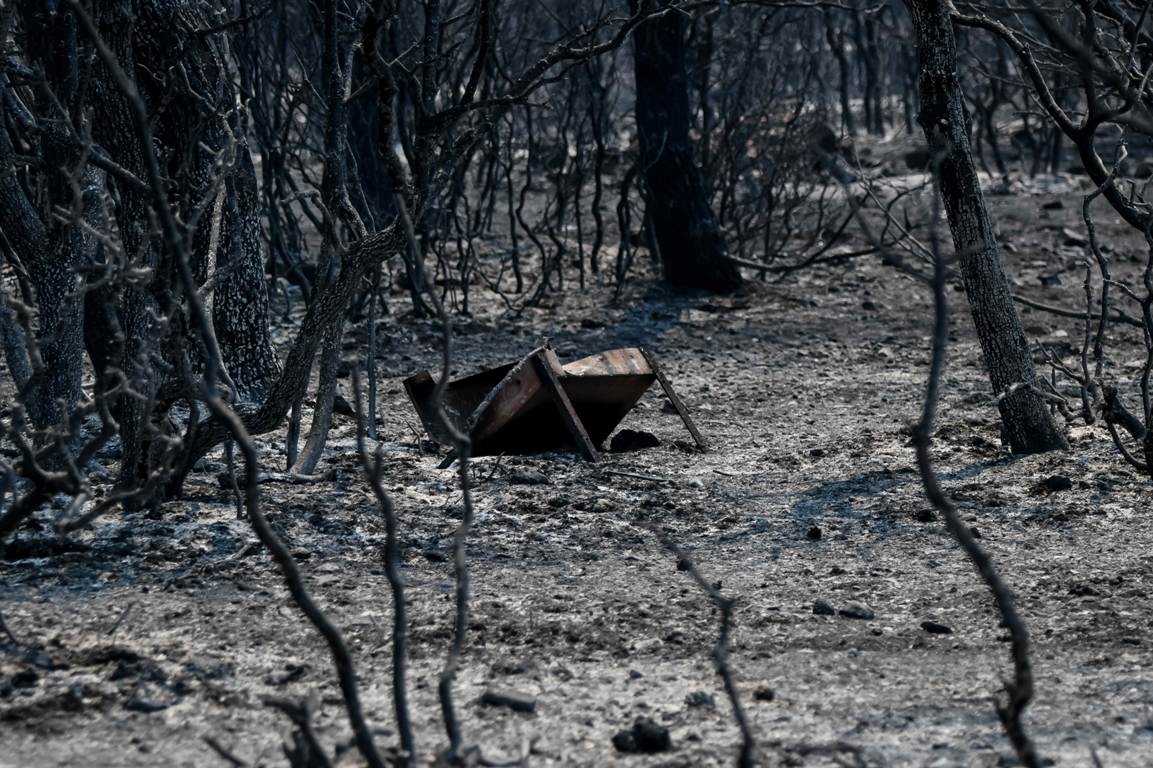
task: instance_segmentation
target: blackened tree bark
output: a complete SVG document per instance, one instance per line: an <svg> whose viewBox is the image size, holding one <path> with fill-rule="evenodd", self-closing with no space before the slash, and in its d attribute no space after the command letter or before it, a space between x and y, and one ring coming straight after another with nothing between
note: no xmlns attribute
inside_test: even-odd
<svg viewBox="0 0 1153 768"><path fill-rule="evenodd" d="M68 123L78 123L84 95L80 92L75 21L70 12L51 13L39 4L29 3L23 7L27 51L45 86L37 90L37 112L55 116L51 129L41 131L36 144L45 174L39 200L32 201L18 182L11 155L12 149L7 136L0 137L0 204L0 229L25 267L34 292L39 319L36 343L40 360L23 398L34 426L44 429L58 422L62 413L69 413L80 399L83 357L82 302L77 268L96 251L95 240L73 221L61 221L50 214L54 206L78 211L81 218L92 212L93 201L99 199L103 175L80 167L80 150L68 137ZM4 98L7 84L0 84L0 98Z"/></svg>
<svg viewBox="0 0 1153 768"><path fill-rule="evenodd" d="M956 46L948 0L905 0L914 25L919 61L920 123L929 144L969 304L991 382L997 395L1005 435L1014 453L1039 453L1067 445L1041 396L1034 389L1036 374L1023 329L1015 309L1001 261L999 244L982 193L969 143L970 121L957 73Z"/></svg>
<svg viewBox="0 0 1153 768"><path fill-rule="evenodd" d="M259 404L277 370L269 336L263 251L254 168L244 136L228 56L219 37L198 33L209 26L201 5L187 0L111 0L97 5L95 19L101 35L125 70L135 77L140 96L152 119L153 147L165 176L171 181L170 199L183 226L195 279L208 280L210 265L215 264L211 289L215 333L225 368L238 388L237 401ZM199 337L186 321L176 285L176 265L152 226L150 195L131 185L120 185L115 214L126 263L151 275L149 282L125 286L121 296L97 295L85 319L110 329L89 329L89 351L98 372L105 366L125 372L137 396L121 397L115 410L122 442L121 487L137 489L152 470L148 446L153 421L161 425L168 404L189 392L181 378L184 357L194 368L203 364ZM93 139L138 178L146 177L144 160L126 97L103 66L94 67ZM99 350L98 339L114 334L124 337L119 351ZM220 232L213 252L214 201L220 199ZM108 317L106 303L118 299L115 317ZM157 372L163 359L167 380Z"/></svg>
<svg viewBox="0 0 1153 768"><path fill-rule="evenodd" d="M197 30L210 26L205 7L189 0L136 0L134 38L138 82L156 117L154 136L173 180L172 198L183 221L195 224L189 235L191 265L198 280L214 279L211 295L213 325L225 368L238 388L237 397L247 402L260 402L277 367L270 343L267 293L255 171L245 134L247 117L237 110L236 73L221 36L197 34ZM221 195L220 231L216 249L212 251L213 201ZM195 332L184 330L184 346L194 353L198 346Z"/></svg>
<svg viewBox="0 0 1153 768"><path fill-rule="evenodd" d="M647 186L646 209L653 226L655 243L663 265L665 279L674 285L724 292L733 291L741 285L742 279L736 267L727 257L726 245L717 221L709 206L689 135L690 120L685 45L686 18L683 11L672 9L639 25L634 34L634 55L636 86L636 119L640 145L640 162ZM668 4L668 0L633 0L634 11L652 9Z"/></svg>
<svg viewBox="0 0 1153 768"><path fill-rule="evenodd" d="M140 397L122 395L114 402L113 412L120 427L121 455L119 484L123 488L137 488L146 471L145 452L150 403L158 387L150 357L159 346L159 311L155 296L144 280L125 286L119 295L106 291L88 293L85 319L88 350L100 381L114 370L122 372ZM93 72L94 87L92 137L137 178L145 178L144 159L132 127L129 103L105 67L95 66ZM126 185L120 187L115 216L125 263L138 270L154 272L158 266L158 249L150 236L149 203L145 191ZM134 39L135 14L129 1L99 3L93 10L102 35L125 70L132 73L137 66ZM118 334L123 342L115 347L106 345L107 340Z"/></svg>
<svg viewBox="0 0 1153 768"><path fill-rule="evenodd" d="M213 320L223 362L238 390L239 397L246 402L262 402L272 381L279 373L279 365L271 347L267 285L264 272L265 259L259 217L259 199L254 166L246 142L242 141L237 148L236 168L226 182L221 238L216 261L216 273L219 277L214 288Z"/></svg>
<svg viewBox="0 0 1153 768"><path fill-rule="evenodd" d="M376 101L368 94L349 100L347 107L348 119L347 142L355 183L349 185L362 193L352 200L371 231L377 231L389 223L396 214L395 194L388 171L377 150L377 137L380 129ZM361 55L354 59L354 83L362 82L369 76Z"/></svg>
<svg viewBox="0 0 1153 768"><path fill-rule="evenodd" d="M842 123L845 132L850 136L855 134L855 122L851 104L851 88L852 84L851 67L845 45L845 33L836 25L832 12L826 7L823 12L826 41L838 64L839 84L839 95Z"/></svg>

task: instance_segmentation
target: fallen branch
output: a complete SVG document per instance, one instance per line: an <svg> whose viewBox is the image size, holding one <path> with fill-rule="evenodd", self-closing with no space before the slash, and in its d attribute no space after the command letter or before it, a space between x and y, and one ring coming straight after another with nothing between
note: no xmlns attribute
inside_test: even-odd
<svg viewBox="0 0 1153 768"><path fill-rule="evenodd" d="M620 470L606 468L602 471L607 474L643 480L652 482L665 483L669 483L673 482L669 478L643 474Z"/></svg>
<svg viewBox="0 0 1153 768"><path fill-rule="evenodd" d="M1059 316L1084 320L1086 316L1085 311L1068 309L1039 302L1017 294L1011 294L1013 300L1022 305L1041 311ZM1143 327L1143 323L1138 319L1112 306L1112 313L1105 315L1108 319L1139 328ZM1102 317L1100 313L1089 313L1089 319L1098 320Z"/></svg>
<svg viewBox="0 0 1153 768"><path fill-rule="evenodd" d="M205 743L223 760L235 768L248 768L248 763L239 758L230 750L225 747L216 739L211 734L204 737Z"/></svg>

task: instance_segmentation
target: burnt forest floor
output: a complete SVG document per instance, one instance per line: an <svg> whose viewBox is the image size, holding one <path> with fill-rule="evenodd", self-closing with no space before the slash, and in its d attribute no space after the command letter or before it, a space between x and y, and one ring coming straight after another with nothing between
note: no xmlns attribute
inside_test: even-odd
<svg viewBox="0 0 1153 768"><path fill-rule="evenodd" d="M676 295L650 279L635 278L619 303L608 288L575 289L513 319L492 303L458 324L456 366L461 373L518 358L548 336L564 361L607 348L644 344L658 355L713 449L701 456L684 449L688 436L655 387L623 425L658 435L661 445L588 464L567 453L474 460L476 524L468 545L474 597L457 694L466 739L492 761L525 758L528 765L733 765L739 737L710 657L718 614L650 531L661 525L737 603L731 662L766 765L991 766L1014 764L991 703L1009 672L1007 644L987 591L923 498L909 433L923 398L931 315L928 289L869 258L720 298ZM219 452L188 482L187 497L152 512L107 516L88 531L62 540L49 533L50 509L18 536L0 570L0 600L6 621L26 645L0 651L0 766L224 766L204 741L210 735L251 765L281 765L288 721L262 698L318 696L317 732L325 745L348 745L350 732L325 646L291 602L277 570L216 478L224 467ZM954 329L933 453L947 488L1013 588L1033 636L1038 695L1027 719L1040 751L1060 766L1087 766L1095 749L1105 767L1153 764L1153 539L1149 481L1123 463L1101 426L1072 425L1070 451L1013 459L1003 448L962 292L951 289ZM412 705L424 764L445 746L435 689L451 633L453 604L452 535L461 511L454 472L427 450L399 381L415 369L438 366L438 327L432 322L397 315L382 320L380 404L386 482L398 509L410 611ZM323 482L262 484L264 509L301 564L308 586L343 631L356 657L365 706L382 746L396 743L390 695L390 595L381 565L382 519L357 463L353 419L338 415L321 470L336 472ZM1081 254L1061 228L1083 231L1076 185L1059 192L989 198L1008 248L1007 268L1019 290L1043 302L1081 306ZM622 756L611 739L641 716L670 728L673 750L652 756ZM1029 335L1068 356L1080 345L1080 322L1024 310ZM1122 269L1135 269L1145 249L1101 208L1098 224ZM1110 370L1130 381L1144 352L1119 332L1110 342ZM537 701L533 715L479 703L487 687L518 691ZM284 430L257 440L267 470L283 470ZM816 601L868 608L872 620L813 614ZM925 620L949 626L951 634L928 634ZM338 765L359 764L347 750Z"/></svg>

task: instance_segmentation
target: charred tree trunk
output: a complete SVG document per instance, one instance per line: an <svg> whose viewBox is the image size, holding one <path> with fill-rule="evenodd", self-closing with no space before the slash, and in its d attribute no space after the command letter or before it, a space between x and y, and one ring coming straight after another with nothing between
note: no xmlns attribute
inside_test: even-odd
<svg viewBox="0 0 1153 768"><path fill-rule="evenodd" d="M100 5L96 18L102 36L136 84L152 122L154 152L171 184L170 200L183 226L191 268L197 281L214 280L209 290L214 330L226 372L238 386L238 401L258 404L277 370L270 344L262 241L254 169L243 134L228 54L219 39L197 33L208 25L201 8L187 0L128 0ZM122 332L124 345L117 355L99 350L100 332L89 333L93 362L104 356L111 368L124 371L138 396L121 397L115 411L122 439L121 486L136 489L154 469L149 448L151 429L164 423L167 406L190 391L181 377L186 363L196 370L204 365L201 341L186 317L176 279L176 262L152 226L152 202L143 191L122 184L115 215L127 263L152 274L147 284L125 285L121 296L96 295L86 319ZM147 175L139 140L132 126L128 101L103 66L95 69L93 138L140 179ZM115 318L104 318L95 303L118 299ZM213 251L214 201L220 199L219 235Z"/></svg>
<svg viewBox="0 0 1153 768"><path fill-rule="evenodd" d="M656 249L660 254L666 280L674 285L720 292L733 291L741 285L742 279L736 267L728 258L725 242L716 219L709 206L689 135L690 117L684 36L686 24L683 11L673 10L642 23L634 33L634 54L636 85L636 119L647 190L646 209L655 231ZM666 0L634 0L634 8L650 8L666 4Z"/></svg>
<svg viewBox="0 0 1153 768"><path fill-rule="evenodd" d="M929 144L971 312L994 390L998 397L1004 432L1014 453L1036 453L1064 447L1066 443L1044 401L1034 389L1036 374L1025 335L1013 304L992 222L985 203L969 145L969 119L957 74L956 43L947 0L906 0L915 30L919 59L920 123Z"/></svg>
<svg viewBox="0 0 1153 768"><path fill-rule="evenodd" d="M279 365L272 350L269 324L268 293L264 270L265 261L259 217L259 200L254 166L246 142L241 142L237 149L237 164L232 176L226 180L221 238L216 261L216 273L219 277L214 288L212 312L216 334L224 364L237 388L241 401L257 403L262 402L272 380L279 374Z"/></svg>
<svg viewBox="0 0 1153 768"><path fill-rule="evenodd" d="M95 325L103 323L110 329L117 326L123 341L116 350L105 347L106 338L93 327L86 328L89 354L98 370L98 379L115 370L122 371L139 397L122 395L113 403L113 411L120 428L121 454L119 485L125 489L140 487L146 469L144 465L145 445L150 402L155 395L157 384L150 356L160 346L159 311L151 286L142 282L124 286L118 296L111 291L90 294L85 319ZM93 139L138 178L145 178L144 161L139 142L132 128L129 103L106 68L94 67ZM119 191L119 202L114 211L126 263L137 269L154 273L158 266L158 251L150 235L149 204L146 193L125 184ZM102 36L126 72L134 73L137 63L133 41L136 18L130 3L100 3L95 10L95 17ZM112 312L103 303L117 300L118 307ZM137 503L130 499L126 505L132 509Z"/></svg>
<svg viewBox="0 0 1153 768"><path fill-rule="evenodd" d="M95 253L95 239L85 232L78 221L62 222L49 213L42 215L35 207L50 213L54 206L77 211L80 219L91 215L93 199L99 200L102 175L81 166L80 152L62 127L41 132L38 143L40 160L45 172L44 197L34 203L27 197L15 177L6 136L0 139L1 174L6 175L0 226L26 270L34 291L39 320L36 342L41 365L34 371L24 398L33 425L44 429L60 421L61 416L71 412L81 396L83 349L83 306L78 272L81 262ZM83 109L79 78L75 20L70 12L51 13L34 3L24 7L28 51L32 53L33 64L46 81L36 94L39 114L59 113L63 119L76 124Z"/></svg>
<svg viewBox="0 0 1153 768"><path fill-rule="evenodd" d="M823 10L826 41L837 62L839 79L838 88L843 129L848 136L853 136L856 132L855 120L852 112L851 99L851 67L845 46L845 38L844 33L835 23L831 12L827 8Z"/></svg>

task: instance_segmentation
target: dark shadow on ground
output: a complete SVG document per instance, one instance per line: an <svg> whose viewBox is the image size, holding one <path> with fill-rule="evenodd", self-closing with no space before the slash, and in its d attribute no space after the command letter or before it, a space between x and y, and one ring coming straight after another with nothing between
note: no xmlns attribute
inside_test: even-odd
<svg viewBox="0 0 1153 768"><path fill-rule="evenodd" d="M914 472L900 472L885 469L866 472L843 479L818 483L796 497L789 508L789 517L798 528L809 528L831 518L844 522L860 522L870 511L862 507L855 507L854 502L863 498L873 497L908 483L921 484L920 476ZM990 461L979 461L939 475L940 481L946 484L975 478L990 469L1014 462L1015 457L1006 457ZM875 523L883 520L870 520Z"/></svg>

